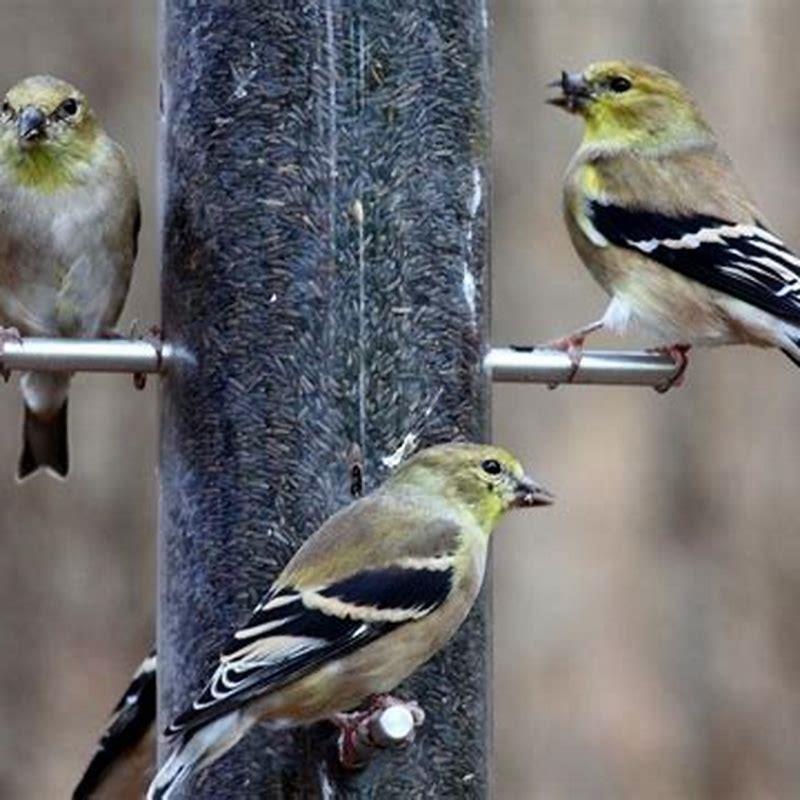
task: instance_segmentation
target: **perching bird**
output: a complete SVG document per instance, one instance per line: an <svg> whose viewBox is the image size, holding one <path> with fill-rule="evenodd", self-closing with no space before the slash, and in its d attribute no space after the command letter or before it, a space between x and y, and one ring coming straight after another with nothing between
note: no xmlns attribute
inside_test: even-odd
<svg viewBox="0 0 800 800"><path fill-rule="evenodd" d="M83 94L67 83L46 75L24 79L9 91L0 109L0 322L5 340L22 335L91 338L111 333L126 299L135 257L140 218L137 183L123 149L104 132ZM19 480L43 467L62 477L68 473L67 426L67 396L71 374L31 372L23 374L21 384L25 406L24 443L18 469Z"/></svg>
<svg viewBox="0 0 800 800"><path fill-rule="evenodd" d="M577 74L561 73L561 95L548 101L584 118L584 137L567 170L564 186L564 210L570 237L583 262L612 299L603 317L552 344L569 351L576 370L586 335L603 327L621 334L634 322L655 336L655 342L677 362L677 374L662 390L679 383L688 362L688 350L694 345L750 344L762 347L776 347L800 365L800 259L768 228L694 100L676 79L658 68L621 61L596 63Z"/></svg>
<svg viewBox="0 0 800 800"><path fill-rule="evenodd" d="M155 721L156 717L156 654L153 650L140 666L127 689L116 706L90 762L72 796L72 800L141 800L154 773L156 751Z"/></svg>
<svg viewBox="0 0 800 800"><path fill-rule="evenodd" d="M509 507L549 505L552 496L526 476L516 458L498 447L469 444L448 444L425 449L396 469L380 488L332 516L297 551L246 624L231 637L205 690L165 731L174 748L149 788L147 799L166 798L194 772L204 769L235 745L258 720L303 725L328 718L340 727L343 755L363 714L345 714L368 698L383 697L445 645L467 616L483 581L489 535Z"/></svg>

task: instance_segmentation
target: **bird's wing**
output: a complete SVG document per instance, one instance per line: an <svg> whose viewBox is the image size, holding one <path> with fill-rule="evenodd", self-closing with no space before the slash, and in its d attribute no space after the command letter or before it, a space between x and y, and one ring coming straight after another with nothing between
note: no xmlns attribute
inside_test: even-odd
<svg viewBox="0 0 800 800"><path fill-rule="evenodd" d="M91 761L74 791L72 800L81 800L92 796L108 770L122 754L137 744L154 724L156 716L156 654L153 650L140 666L127 689L115 707Z"/></svg>
<svg viewBox="0 0 800 800"><path fill-rule="evenodd" d="M606 200L594 199L588 202L587 214L596 232L608 242L644 255L693 280L787 320L800 322L800 259L776 236L758 221L734 222L709 214L671 214L640 208L627 208Z"/></svg>
<svg viewBox="0 0 800 800"><path fill-rule="evenodd" d="M256 696L271 692L299 679L323 665L358 649L403 625L423 618L442 605L450 594L454 581L457 526L452 522L449 537L443 535L441 519L431 523L433 539L439 543L449 542L452 546L426 556L395 557L379 566L352 570L349 574L314 584L297 572L284 573L281 580L257 607L246 625L236 632L225 648L215 673L198 699L168 727L165 735L173 736L193 729L239 706ZM347 522L346 516L338 520L340 525Z"/></svg>

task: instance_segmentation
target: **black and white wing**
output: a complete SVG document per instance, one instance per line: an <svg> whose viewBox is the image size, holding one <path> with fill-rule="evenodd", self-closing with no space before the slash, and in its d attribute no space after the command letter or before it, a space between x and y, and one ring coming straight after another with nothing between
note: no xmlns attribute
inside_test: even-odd
<svg viewBox="0 0 800 800"><path fill-rule="evenodd" d="M352 652L406 623L423 618L444 603L450 594L455 566L450 555L423 559L414 559L381 568L363 570L326 585L306 588L285 585L271 592L255 610L247 624L228 642L212 679L190 709L176 718L166 731L166 736L174 736L196 728L236 708L256 696L271 692L308 674L323 664Z"/></svg>
<svg viewBox="0 0 800 800"><path fill-rule="evenodd" d="M617 246L641 253L686 277L787 320L800 322L800 259L776 236L759 223L735 223L713 216L700 214L672 216L650 210L631 209L593 199L588 205L587 214L597 233L607 241Z"/></svg>
<svg viewBox="0 0 800 800"><path fill-rule="evenodd" d="M139 743L155 723L156 715L156 654L154 649L142 663L135 674L128 688L118 702L89 764L73 794L73 800L83 800L92 796L103 781L109 769L132 748Z"/></svg>

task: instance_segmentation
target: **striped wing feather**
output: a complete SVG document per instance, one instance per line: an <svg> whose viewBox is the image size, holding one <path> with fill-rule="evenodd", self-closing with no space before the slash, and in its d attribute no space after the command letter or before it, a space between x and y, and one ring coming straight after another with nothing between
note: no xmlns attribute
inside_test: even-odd
<svg viewBox="0 0 800 800"><path fill-rule="evenodd" d="M228 643L213 677L191 708L177 718L167 730L167 735L175 735L194 729L260 695L274 691L307 675L325 663L348 654L404 624L421 618L440 606L449 595L453 575L452 562L447 557L431 560L427 567L395 565L358 572L326 586L300 590L288 585L272 591L257 608L244 628L240 629Z"/></svg>
<svg viewBox="0 0 800 800"><path fill-rule="evenodd" d="M617 246L641 253L688 278L750 304L764 311L792 322L800 322L800 261L780 239L759 223L735 223L712 215L698 214L673 216L646 209L631 209L594 199L589 204L589 216L596 230L607 240Z"/></svg>

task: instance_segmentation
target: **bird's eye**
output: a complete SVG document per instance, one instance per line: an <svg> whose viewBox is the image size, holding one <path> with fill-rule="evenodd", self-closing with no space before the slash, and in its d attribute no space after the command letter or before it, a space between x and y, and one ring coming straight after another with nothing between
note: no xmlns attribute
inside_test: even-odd
<svg viewBox="0 0 800 800"><path fill-rule="evenodd" d="M609 86L612 91L616 93L622 93L627 91L631 88L632 84L630 80L623 76L615 76L609 81Z"/></svg>
<svg viewBox="0 0 800 800"><path fill-rule="evenodd" d="M5 100L2 104L2 109L1 107L0 113L5 116L11 116L13 113L13 109L9 101Z"/></svg>
<svg viewBox="0 0 800 800"><path fill-rule="evenodd" d="M73 98L68 98L62 102L60 106L60 110L64 115L69 116L73 116L77 113L78 109L78 102Z"/></svg>
<svg viewBox="0 0 800 800"><path fill-rule="evenodd" d="M502 465L495 459L487 459L481 462L481 467L484 472L490 475L499 475L502 471Z"/></svg>

